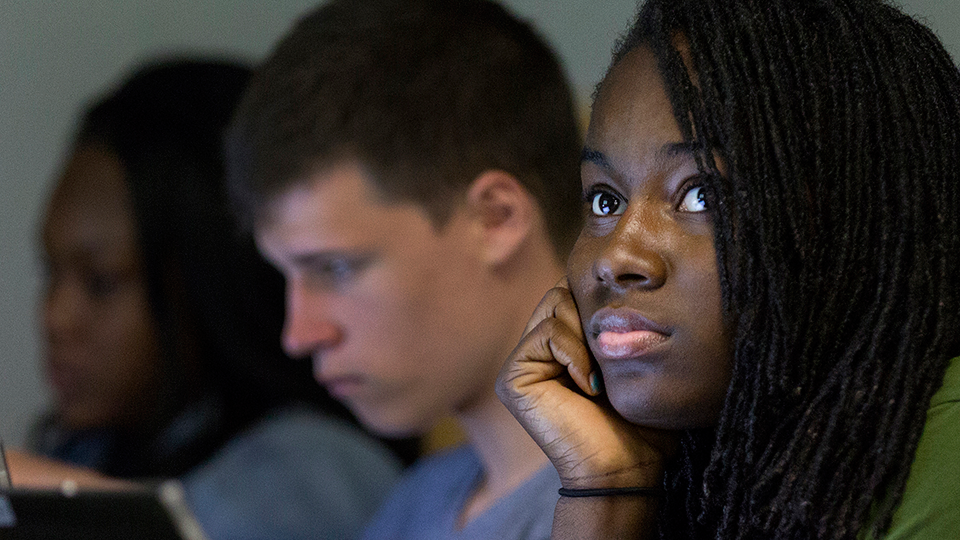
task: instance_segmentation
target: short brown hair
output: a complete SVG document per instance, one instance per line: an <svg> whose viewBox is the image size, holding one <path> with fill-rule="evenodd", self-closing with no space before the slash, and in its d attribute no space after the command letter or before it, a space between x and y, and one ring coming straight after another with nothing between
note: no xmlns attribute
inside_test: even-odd
<svg viewBox="0 0 960 540"><path fill-rule="evenodd" d="M580 200L579 173L580 135L571 93L556 56L534 30L494 2L483 0L332 0L302 18L258 70L236 114L226 142L229 181L241 218L253 225L266 204L317 169L341 159L355 159L368 169L375 184L389 199L413 201L423 206L439 226L443 224L455 205L450 203L484 170L499 169L514 175L537 200L556 251L564 257L579 230Z"/></svg>

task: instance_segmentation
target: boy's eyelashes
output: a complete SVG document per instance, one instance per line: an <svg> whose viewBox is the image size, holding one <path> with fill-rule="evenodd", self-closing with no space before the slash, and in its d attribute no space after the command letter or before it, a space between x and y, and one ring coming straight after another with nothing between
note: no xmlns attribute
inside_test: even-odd
<svg viewBox="0 0 960 540"><path fill-rule="evenodd" d="M323 285L336 287L344 285L354 280L374 262L375 258L373 254L333 256L312 260L305 268L305 273L311 280Z"/></svg>

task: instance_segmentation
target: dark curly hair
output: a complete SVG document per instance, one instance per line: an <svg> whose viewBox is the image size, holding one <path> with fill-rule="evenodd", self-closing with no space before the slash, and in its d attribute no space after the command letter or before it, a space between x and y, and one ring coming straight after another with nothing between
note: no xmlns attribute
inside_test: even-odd
<svg viewBox="0 0 960 540"><path fill-rule="evenodd" d="M614 53L614 64L637 46L653 49L682 133L699 148L701 168L716 174L715 157L726 163L727 175L709 174L716 203L715 240L725 315L735 337L732 381L717 429L684 434L683 452L667 478L673 494L664 505L660 525L662 538L854 538L869 526L879 536L888 526L901 498L931 397L940 385L950 358L960 354L960 168L960 73L941 43L928 29L881 0L648 0Z"/></svg>

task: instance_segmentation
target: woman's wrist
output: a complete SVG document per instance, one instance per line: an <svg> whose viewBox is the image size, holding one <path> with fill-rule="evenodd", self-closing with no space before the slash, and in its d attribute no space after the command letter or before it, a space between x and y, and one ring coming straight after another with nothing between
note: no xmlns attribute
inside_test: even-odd
<svg viewBox="0 0 960 540"><path fill-rule="evenodd" d="M640 488L642 490L663 490L663 471L661 466L651 466L642 467L633 467L610 472L579 476L561 475L561 485L566 490L578 491L593 490L632 490Z"/></svg>
<svg viewBox="0 0 960 540"><path fill-rule="evenodd" d="M606 497L560 497L556 506L552 540L598 540L650 538L655 530L655 525L662 499L658 497Z"/></svg>
<svg viewBox="0 0 960 540"><path fill-rule="evenodd" d="M666 497L666 490L662 487L656 486L652 487L648 486L631 486L629 487L595 488L577 489L560 488L557 493L563 497L581 498L584 497L611 497L628 496L651 497Z"/></svg>

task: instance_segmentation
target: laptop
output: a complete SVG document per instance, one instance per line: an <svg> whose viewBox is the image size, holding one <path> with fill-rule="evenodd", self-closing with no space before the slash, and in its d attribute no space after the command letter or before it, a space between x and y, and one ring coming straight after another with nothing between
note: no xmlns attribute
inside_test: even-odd
<svg viewBox="0 0 960 540"><path fill-rule="evenodd" d="M208 540L187 505L181 485L175 480L168 480L156 486L117 491L78 488L67 481L60 489L36 489L11 487L5 457L0 446L0 539L9 540Z"/></svg>
<svg viewBox="0 0 960 540"><path fill-rule="evenodd" d="M10 489L10 480L5 452L2 440L0 440L0 490Z"/></svg>

